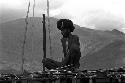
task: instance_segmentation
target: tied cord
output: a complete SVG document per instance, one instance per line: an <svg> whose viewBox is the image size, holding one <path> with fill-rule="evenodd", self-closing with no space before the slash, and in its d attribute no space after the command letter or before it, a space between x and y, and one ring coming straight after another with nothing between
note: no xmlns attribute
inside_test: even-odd
<svg viewBox="0 0 125 83"><path fill-rule="evenodd" d="M33 9L33 17L34 17L35 5L35 0L34 0Z"/></svg>
<svg viewBox="0 0 125 83"><path fill-rule="evenodd" d="M51 60L53 58L52 55L52 46L51 41L52 43L51 36L51 32L50 25L49 12L49 0L47 0L47 9L48 21L48 28L49 34L49 38L50 42L49 40L50 46L49 47Z"/></svg>
<svg viewBox="0 0 125 83"><path fill-rule="evenodd" d="M26 33L27 35L28 22L28 17L30 5L30 1L29 1L27 13L25 20L26 26L25 26L24 39L22 49L22 67L21 65L22 69L22 73L24 73L24 60L26 59L24 57L25 53L24 55L26 41L27 36Z"/></svg>

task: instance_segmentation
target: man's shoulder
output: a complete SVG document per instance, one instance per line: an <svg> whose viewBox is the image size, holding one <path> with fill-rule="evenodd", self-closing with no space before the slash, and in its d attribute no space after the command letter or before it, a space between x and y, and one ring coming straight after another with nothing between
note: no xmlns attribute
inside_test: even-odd
<svg viewBox="0 0 125 83"><path fill-rule="evenodd" d="M78 35L72 35L72 38L79 39Z"/></svg>
<svg viewBox="0 0 125 83"><path fill-rule="evenodd" d="M78 40L79 39L78 35L70 35L69 39L74 39ZM65 41L67 39L65 38L61 38L61 41Z"/></svg>

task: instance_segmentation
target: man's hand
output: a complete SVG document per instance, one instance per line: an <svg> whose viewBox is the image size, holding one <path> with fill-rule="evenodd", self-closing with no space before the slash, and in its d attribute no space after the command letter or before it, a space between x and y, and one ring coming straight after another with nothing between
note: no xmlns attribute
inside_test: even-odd
<svg viewBox="0 0 125 83"><path fill-rule="evenodd" d="M43 58L42 63L44 63L48 60L46 58Z"/></svg>

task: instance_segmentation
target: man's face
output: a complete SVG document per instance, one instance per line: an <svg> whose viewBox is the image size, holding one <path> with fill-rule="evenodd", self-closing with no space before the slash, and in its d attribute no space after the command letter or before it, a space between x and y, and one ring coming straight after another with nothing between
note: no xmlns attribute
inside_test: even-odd
<svg viewBox="0 0 125 83"><path fill-rule="evenodd" d="M65 38L69 37L70 32L71 34L70 29L63 29L62 28L61 33L63 36L63 37L67 37Z"/></svg>

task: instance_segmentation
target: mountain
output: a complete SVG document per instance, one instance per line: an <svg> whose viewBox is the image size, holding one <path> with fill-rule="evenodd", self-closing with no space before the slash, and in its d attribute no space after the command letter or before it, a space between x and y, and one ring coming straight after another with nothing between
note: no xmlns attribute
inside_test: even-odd
<svg viewBox="0 0 125 83"><path fill-rule="evenodd" d="M89 69L94 68L98 68L100 67L96 67L96 65L100 64L99 60L95 65L94 63L92 64L92 62L96 62L96 58L91 58L93 57L100 56L99 58L107 57L107 60L111 56L109 51L104 49L109 48L107 47L114 42L119 41L125 41L125 34L119 34L121 35L116 34L116 31L112 33L112 31L104 31L89 29L85 27L81 27L77 25L74 25L76 28L73 34L77 34L79 36L81 45L81 50L82 56L80 61L81 65L80 69L87 68ZM20 19L19 19L4 23L0 24L0 69L3 70L1 69L5 70L6 68L11 70L13 69L19 71L20 71L21 67L22 47L24 39L24 35L26 24L25 25L25 20L26 19L22 18ZM25 59L24 68L29 71L33 71L40 70L42 69L42 65L43 51L42 40L43 42L42 22L42 18L36 17L32 18L28 18L28 27L26 36L25 55L24 54ZM52 18L50 18L50 28L51 34L50 32L51 39L52 53L50 56L50 50L49 31L47 27L47 57L55 60L60 61L62 57L63 56L61 43L60 38L62 37L59 30L56 27L56 23L58 19ZM123 55L120 50L117 49L125 48L125 46L119 45L122 47L109 47L112 48L117 48L114 50L118 50L119 56L123 57ZM102 57L100 54L101 52L103 55ZM87 65L92 65L94 66L85 66ZM124 50L121 51L124 53L124 51ZM112 67L115 66L114 64ZM113 64L115 63L110 63Z"/></svg>
<svg viewBox="0 0 125 83"><path fill-rule="evenodd" d="M125 62L125 41L121 40L116 40L111 43L105 46L101 49L98 51L93 53L89 53L84 57L82 59L81 64L84 64L84 66L82 66L83 68L88 69L95 69L106 68L104 69L108 68L119 67L124 66Z"/></svg>
<svg viewBox="0 0 125 83"><path fill-rule="evenodd" d="M113 34L120 35L124 35L124 33L116 29L114 29L111 31Z"/></svg>
<svg viewBox="0 0 125 83"><path fill-rule="evenodd" d="M116 29L111 30L113 31L104 31L106 32L113 35L124 36L124 32L122 32Z"/></svg>

